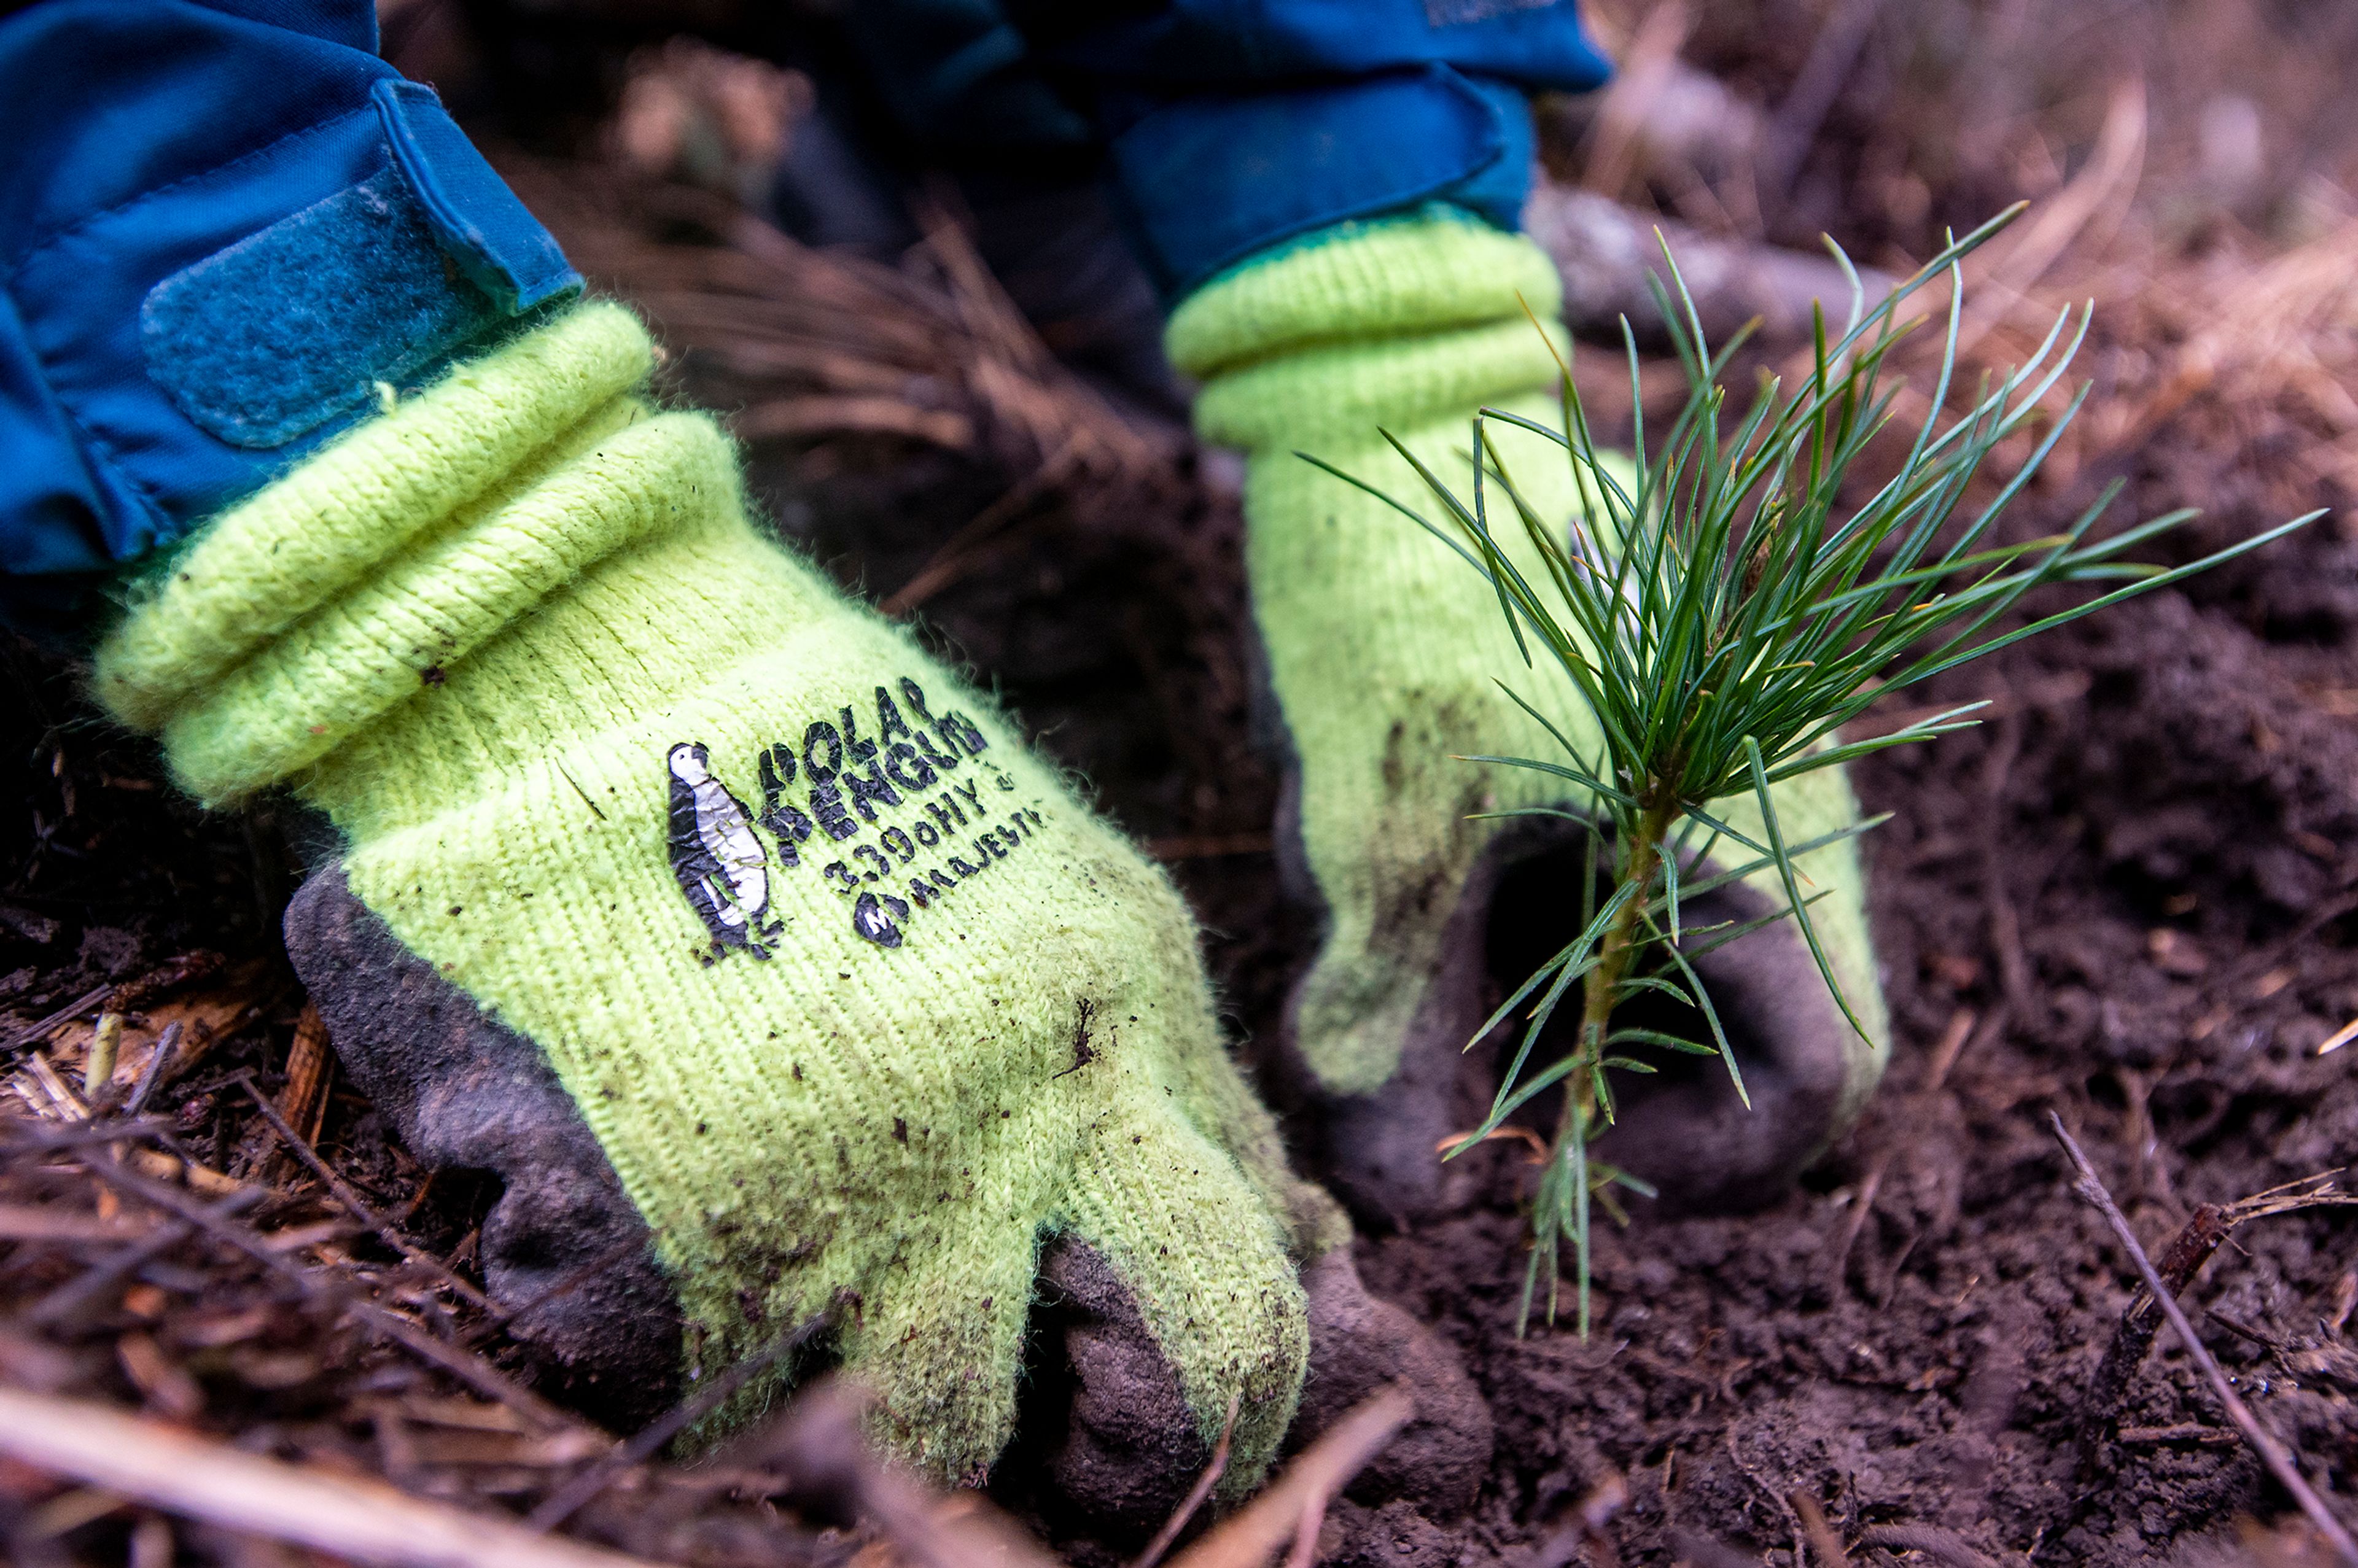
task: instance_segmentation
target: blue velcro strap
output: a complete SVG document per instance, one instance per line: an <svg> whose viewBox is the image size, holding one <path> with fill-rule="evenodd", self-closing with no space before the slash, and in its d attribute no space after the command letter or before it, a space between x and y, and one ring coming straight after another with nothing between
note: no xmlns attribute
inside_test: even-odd
<svg viewBox="0 0 2358 1568"><path fill-rule="evenodd" d="M1197 95L1173 100L1145 114L1112 142L1114 170L1151 269L1174 296L1272 244L1339 222L1445 200L1505 229L1517 227L1529 185L1534 146L1530 110L1520 88L1435 65L1342 83L1231 96Z"/></svg>
<svg viewBox="0 0 2358 1568"><path fill-rule="evenodd" d="M450 118L433 92L422 84L391 78L378 81L372 92L394 158L443 248L466 276L506 314L514 315L583 287L556 243Z"/></svg>
<svg viewBox="0 0 2358 1568"><path fill-rule="evenodd" d="M378 384L401 386L498 322L582 287L554 242L444 113L430 88L386 77L370 90L390 166L170 275L149 290L139 311L142 348L150 376L196 426L233 447L279 449L366 405Z"/></svg>
<svg viewBox="0 0 2358 1568"><path fill-rule="evenodd" d="M376 383L400 384L492 324L501 316L484 292L452 281L427 210L397 170L391 169L324 199L168 277L148 293L141 310L141 334L150 373L196 425L233 446L251 449L277 448L364 404Z"/></svg>
<svg viewBox="0 0 2358 1568"><path fill-rule="evenodd" d="M530 312L580 285L554 246L422 88L406 83L375 54L371 0L47 0L14 10L0 3L0 576L63 582L142 556L261 488L373 409L378 383L405 396ZM15 619L34 593L4 592L0 620Z"/></svg>

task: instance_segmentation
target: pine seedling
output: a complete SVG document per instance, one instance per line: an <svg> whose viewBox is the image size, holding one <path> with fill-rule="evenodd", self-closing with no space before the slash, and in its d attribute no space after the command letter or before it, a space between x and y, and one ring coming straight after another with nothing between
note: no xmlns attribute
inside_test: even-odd
<svg viewBox="0 0 2358 1568"><path fill-rule="evenodd" d="M1544 1090L1563 1085L1563 1106L1534 1197L1533 1241L1517 1327L1525 1330L1541 1280L1554 1321L1563 1245L1572 1246L1580 1335L1589 1333L1591 1198L1618 1215L1612 1188L1651 1189L1591 1154L1614 1116L1614 1074L1656 1072L1663 1052L1717 1055L1742 1096L1741 1068L1693 961L1710 948L1790 917L1850 1024L1865 1033L1822 946L1798 859L1875 823L1797 844L1781 831L1771 788L1781 781L1972 726L1975 702L1859 741L1839 734L1875 700L2104 607L2187 579L2314 521L2316 512L2172 569L2125 558L2195 514L2179 510L2091 542L2090 532L2121 489L2115 481L2060 534L2006 544L1994 524L2036 474L2088 394L2084 385L2055 418L2039 414L2085 337L2092 309L2062 312L2026 364L1978 387L1952 412L1963 297L1961 261L2019 212L2018 207L1957 241L1872 309L1847 259L1833 252L1854 288L1846 322L1832 341L1821 308L1811 362L1793 385L1767 378L1739 418L1720 379L1745 332L1714 354L1673 256L1653 290L1691 388L1681 413L1656 443L1644 425L1635 338L1622 323L1640 465L1628 489L1604 462L1569 367L1563 377L1560 428L1491 408L1473 419L1466 496L1386 434L1416 471L1443 521L1305 453L1304 458L1390 503L1452 546L1495 590L1527 668L1550 660L1569 677L1600 739L1588 751L1508 683L1506 692L1555 739L1557 755L1466 760L1542 773L1595 803L1584 813L1541 808L1497 815L1573 816L1584 835L1578 933L1507 998L1467 1047L1520 1012L1525 1025L1486 1119L1446 1152L1463 1154ZM1912 429L1898 423L1887 374L1909 299L1947 281L1946 335L1929 411ZM1493 422L1525 428L1563 449L1584 503L1585 518L1543 517L1527 502L1488 432ZM1706 931L1682 922L1682 903L1773 868L1785 902L1764 918ZM1649 991L1686 1003L1708 1027L1708 1040L1616 1024L1617 1010ZM1896 470L1861 501L1846 498L1854 468L1871 443L1887 436L1908 439ZM2032 589L2067 582L2111 585L2076 605L2009 626L2006 614ZM2017 433L2036 438L2019 469L1978 503L1967 497L1986 459ZM1535 1065L1534 1050L1576 985L1581 1011L1569 1052ZM1544 570L1535 581L1498 544L1502 505L1510 507ZM1741 795L1758 803L1759 837L1738 830L1714 804Z"/></svg>

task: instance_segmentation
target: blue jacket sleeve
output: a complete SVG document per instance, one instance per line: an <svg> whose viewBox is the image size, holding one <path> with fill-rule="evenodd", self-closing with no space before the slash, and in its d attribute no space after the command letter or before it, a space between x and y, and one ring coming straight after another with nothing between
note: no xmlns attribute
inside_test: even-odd
<svg viewBox="0 0 2358 1568"><path fill-rule="evenodd" d="M1087 81L1110 143L1112 171L1150 265L1168 292L1181 294L1228 265L1285 239L1342 221L1446 200L1512 230L1528 192L1533 141L1527 93L1539 90L1584 91L1603 83L1611 69L1583 31L1574 0L1170 0L1046 48L1045 59Z"/></svg>
<svg viewBox="0 0 2358 1568"><path fill-rule="evenodd" d="M1509 229L1519 223L1533 150L1528 92L1587 90L1606 81L1610 68L1584 34L1574 0L862 0L843 16L879 95L906 132L941 157L1025 168L1086 139L1064 103L1087 108L1109 152L1112 177L1148 266L1169 294L1182 294L1228 265L1303 232L1437 200L1454 202Z"/></svg>
<svg viewBox="0 0 2358 1568"><path fill-rule="evenodd" d="M0 24L0 571L10 603L21 610L181 537L194 523L251 492L385 397L422 384L458 352L580 287L558 249L453 124L433 94L377 59L370 0L38 0Z"/></svg>

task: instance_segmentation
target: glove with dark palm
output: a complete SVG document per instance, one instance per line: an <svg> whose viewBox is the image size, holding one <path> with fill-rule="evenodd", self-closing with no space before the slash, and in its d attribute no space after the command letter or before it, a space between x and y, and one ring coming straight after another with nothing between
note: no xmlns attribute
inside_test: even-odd
<svg viewBox="0 0 2358 1568"><path fill-rule="evenodd" d="M497 1170L506 1188L482 1235L492 1291L617 1406L644 1412L820 1313L845 1368L873 1390L879 1434L941 1479L980 1477L1012 1431L1025 1326L1044 1281L1066 1318L1080 1389L1059 1473L1091 1505L1152 1519L1190 1481L1235 1406L1230 1494L1258 1480L1294 1417L1306 1370L1376 1341L1424 1377L1424 1422L1481 1467L1488 1418L1446 1357L1357 1286L1339 1210L1288 1171L1271 1123L1224 1054L1189 914L1169 881L1084 806L997 715L888 624L853 606L748 523L730 444L708 419L647 406L648 340L621 308L590 306L546 325L353 432L213 524L142 595L98 662L98 694L124 720L158 731L180 781L212 804L283 784L333 822L344 849L296 898L287 943L353 1077L395 1118L421 1160ZM1311 1383L1327 1406L1357 1391L1339 1375Z"/></svg>
<svg viewBox="0 0 2358 1568"><path fill-rule="evenodd" d="M1476 1119L1485 1087L1460 1054L1487 1012L1486 957L1522 949L1534 963L1574 935L1579 898L1559 874L1538 907L1499 892L1551 839L1477 816L1528 806L1584 807L1557 779L1462 760L1472 754L1550 758L1559 744L1497 684L1505 678L1578 743L1595 731L1575 688L1558 670L1526 670L1494 591L1476 569L1388 505L1304 460L1311 455L1413 504L1429 499L1416 473L1381 438L1387 430L1461 494L1471 493L1470 418L1486 405L1555 424L1560 285L1552 262L1528 241L1439 206L1419 214L1334 228L1215 278L1177 310L1167 336L1174 362L1206 382L1196 413L1203 435L1247 451L1248 562L1254 608L1289 751L1279 844L1297 891L1325 919L1318 956L1291 999L1287 1029L1327 1106L1335 1180L1362 1212L1403 1220L1456 1202L1435 1146ZM1812 914L1867 1035L1846 1022L1790 920L1708 954L1702 971L1742 1057L1753 1110L1710 1074L1631 1098L1614 1157L1690 1204L1765 1200L1855 1116L1882 1072L1886 1032L1855 855L1846 840L1801 860L1825 897ZM1509 471L1535 507L1569 526L1588 511L1562 449L1500 421L1487 422ZM1856 818L1846 783L1829 770L1779 786L1779 816L1789 840L1801 843ZM1782 891L1767 872L1713 896L1687 916L1694 927L1782 907ZM1544 575L1510 516L1493 530L1535 581Z"/></svg>

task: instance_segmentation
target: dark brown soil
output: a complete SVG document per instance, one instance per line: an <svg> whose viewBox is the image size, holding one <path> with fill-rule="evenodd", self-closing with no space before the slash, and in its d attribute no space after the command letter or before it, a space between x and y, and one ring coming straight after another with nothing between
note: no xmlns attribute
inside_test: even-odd
<svg viewBox="0 0 2358 1568"><path fill-rule="evenodd" d="M1492 1476L1468 1519L1340 1502L1321 1541L1328 1562L1355 1564L1822 1564L1807 1516L1819 1512L1854 1559L2114 1564L2199 1555L2212 1534L2288 1511L2166 1331L2083 1473L2078 1440L2090 1379L2131 1297L2132 1269L2099 1220L2071 1191L2045 1114L2072 1126L2154 1251L2198 1206L2340 1166L2358 1147L2353 1055L2313 1053L2358 1007L2358 538L2330 521L2234 568L2019 647L1898 703L1994 699L1986 727L1858 770L1865 804L1897 815L1869 839L1877 936L1898 1036L1885 1088L1802 1188L1744 1217L1635 1218L1598 1241L1596 1334L1513 1333L1528 1170L1510 1144L1486 1152L1487 1196L1477 1210L1420 1232L1360 1240L1368 1283L1441 1328L1475 1370L1499 1423ZM1183 455L1146 504L1049 486L924 600L928 633L998 687L1034 735L1173 869L1198 911L1237 1038L1258 1061L1314 932L1282 902L1268 846L1276 780L1253 748L1250 642L1228 468ZM17 781L0 829L0 1007L26 1021L198 946L257 965L253 1019L165 1108L200 1154L249 1173L270 1157L230 1075L280 1090L299 996L276 983L276 920L296 863L274 819L204 819L162 789L151 750L104 729L77 701L70 665L11 645L0 697L0 761ZM2130 295L2090 362L2117 439L2076 446L2021 509L2025 533L2057 526L2114 477L2129 488L2117 517L2201 503L2211 545L2316 505L2343 505L2331 421L2229 376L2157 410L2151 397L2191 330L2115 266ZM2243 1227L2187 1295L2196 1326L2322 1487L2358 1488L2358 1363L2342 1339L2358 1289L2358 1217L2322 1207ZM755 450L754 481L773 515L844 581L889 597L1023 471L1007 453L847 437ZM1896 55L1835 103L1823 137L1861 145L1805 167L1809 223L1843 221L1869 259L2011 195L2006 166L1967 159L1925 216L1904 198L1925 168L1861 149L1913 79ZM359 1413L389 1375L358 1361L286 1393L207 1372L204 1423L265 1446L395 1470ZM415 1239L460 1266L487 1194L457 1175L425 1184L358 1096L336 1090L320 1144ZM1747 81L1801 70L1772 27L1714 6L1690 55ZM153 1406L155 1394L95 1348L52 1383ZM741 407L747 387L691 351L678 371L687 395ZM1072 1539L1054 1514L1033 1521L1076 1562L1118 1562L1130 1545ZM448 1483L448 1494L531 1501L535 1485ZM5 1337L0 1377L33 1382L31 1351ZM0 1517L43 1489L0 1473ZM2045 77L2013 95L2034 109L2069 95ZM484 1335L500 1365L529 1378L530 1358ZM2093 49L2080 28L2050 73Z"/></svg>

